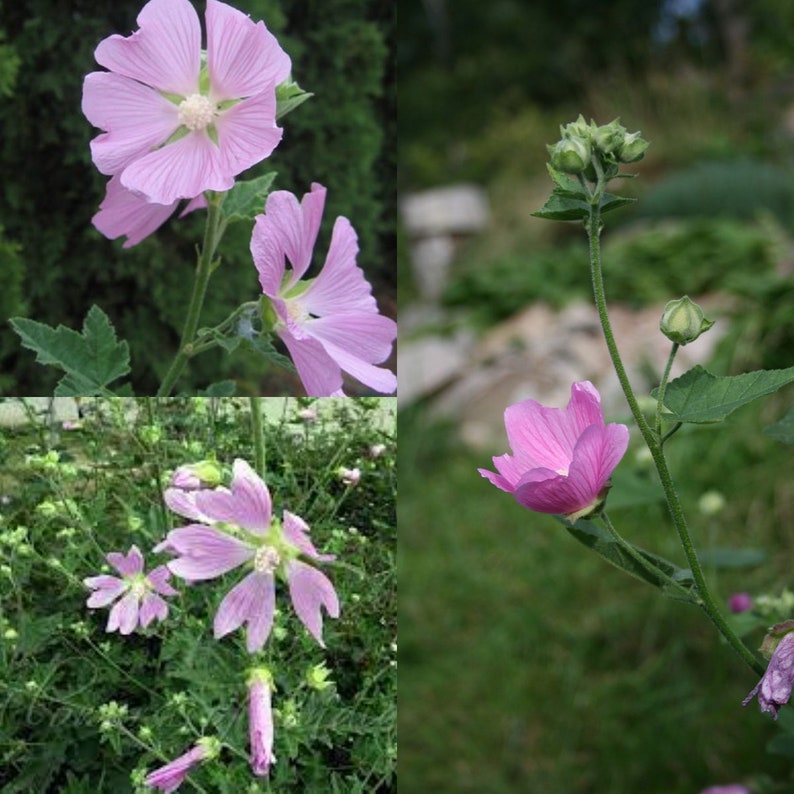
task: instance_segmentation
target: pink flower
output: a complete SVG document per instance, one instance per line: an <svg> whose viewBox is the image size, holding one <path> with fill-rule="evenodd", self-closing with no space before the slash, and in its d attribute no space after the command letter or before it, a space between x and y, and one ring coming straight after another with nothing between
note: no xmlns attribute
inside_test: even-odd
<svg viewBox="0 0 794 794"><path fill-rule="evenodd" d="M740 613L752 609L753 605L753 598L747 593L735 593L729 597L729 608L732 613Z"/></svg>
<svg viewBox="0 0 794 794"><path fill-rule="evenodd" d="M514 453L492 458L498 474L479 468L480 473L497 487L512 494L521 505L538 512L564 515L570 522L589 514L603 503L611 474L625 453L629 437L627 426L620 424L605 424L598 391L589 381L572 384L571 398L566 409L547 408L530 399L512 405L505 410L505 422L509 444Z"/></svg>
<svg viewBox="0 0 794 794"><path fill-rule="evenodd" d="M342 396L342 370L378 392L393 393L397 386L396 376L386 368L373 366L388 358L397 333L396 322L379 314L370 286L356 262L358 247L356 234L346 217L336 218L329 250L323 267L315 279L300 281L309 268L324 208L326 188L314 183L310 193L305 194L301 203L288 191L275 191L268 196L264 215L257 216L251 243L251 250L264 294L272 301L277 317L275 328L288 350L309 396ZM285 259L292 268L287 272Z"/></svg>
<svg viewBox="0 0 794 794"><path fill-rule="evenodd" d="M188 491L203 489L217 486L221 479L221 470L214 460L203 460L193 464L185 464L177 468L172 475L170 484L172 488Z"/></svg>
<svg viewBox="0 0 794 794"><path fill-rule="evenodd" d="M161 596L173 596L178 592L168 584L170 573L165 566L158 566L147 575L143 573L144 560L138 548L134 544L126 555L115 552L109 553L105 559L123 576L101 575L84 579L84 584L94 591L87 601L87 606L93 609L107 606L121 596L110 611L106 632L118 630L124 635L130 634L139 625L144 628L155 619L164 620L168 613L168 605Z"/></svg>
<svg viewBox="0 0 794 794"><path fill-rule="evenodd" d="M253 773L258 776L266 776L269 772L270 765L276 761L273 751L274 731L271 704L271 693L273 686L272 674L265 668L256 668L251 674L249 681L249 736L251 752L251 765Z"/></svg>
<svg viewBox="0 0 794 794"><path fill-rule="evenodd" d="M195 766L205 761L217 757L220 751L220 743L215 737L203 737L197 741L196 745L183 755L151 773L145 778L144 783L147 787L159 789L166 794L174 791L183 783L185 778Z"/></svg>
<svg viewBox="0 0 794 794"><path fill-rule="evenodd" d="M761 712L771 712L776 720L779 708L789 701L794 683L794 632L789 632L780 639L772 655L765 673L759 682L741 704L745 707L757 693Z"/></svg>
<svg viewBox="0 0 794 794"><path fill-rule="evenodd" d="M124 248L132 247L151 234L169 219L179 204L179 199L165 205L148 202L142 195L124 188L118 175L111 177L106 189L106 195L92 221L93 225L107 238L114 239L123 236L127 238L123 245ZM206 208L207 204L203 194L199 194L187 204L178 217L182 218L196 209Z"/></svg>
<svg viewBox="0 0 794 794"><path fill-rule="evenodd" d="M159 205L170 205L180 198L193 198L207 190L224 191L231 189L236 175L270 155L281 139L282 130L276 126L276 86L288 77L291 62L263 22L255 23L242 12L216 0L207 0L206 21L207 36L206 55L202 52L200 20L189 0L150 0L138 15L139 30L128 37L113 35L101 42L94 53L98 63L111 71L90 73L84 80L82 110L91 123L104 131L91 142L93 162L104 175L119 175L122 186Z"/></svg>
<svg viewBox="0 0 794 794"><path fill-rule="evenodd" d="M193 520L201 522L172 530L160 547L181 556L167 563L171 572L190 581L213 579L244 564L250 564L253 570L228 593L221 603L214 620L215 637L220 638L247 623L247 650L253 654L264 645L272 627L275 599L275 575L287 581L293 606L299 618L322 647L322 607L333 618L339 615L338 597L329 579L320 571L297 558L302 555L318 561L331 561L334 556L319 554L308 537L309 528L300 517L284 510L283 522L272 516L272 502L267 486L244 460L234 461L231 490L221 487L211 490L184 491L171 488L164 492L165 501L171 510Z"/></svg>
<svg viewBox="0 0 794 794"><path fill-rule="evenodd" d="M750 790L746 786L739 784L730 784L722 786L713 786L703 790L700 794L750 794Z"/></svg>

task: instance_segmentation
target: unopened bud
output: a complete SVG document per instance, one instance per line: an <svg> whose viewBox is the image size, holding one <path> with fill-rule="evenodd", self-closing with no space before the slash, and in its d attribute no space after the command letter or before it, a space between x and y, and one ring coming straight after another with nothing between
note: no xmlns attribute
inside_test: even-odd
<svg viewBox="0 0 794 794"><path fill-rule="evenodd" d="M640 137L640 131L625 135L622 145L617 149L617 157L620 162L625 163L630 163L640 160L649 146L649 142Z"/></svg>
<svg viewBox="0 0 794 794"><path fill-rule="evenodd" d="M591 147L589 139L576 137L562 139L555 145L549 148L551 166L556 170L572 174L582 173L590 165Z"/></svg>
<svg viewBox="0 0 794 794"><path fill-rule="evenodd" d="M609 124L601 126L596 128L593 133L593 143L596 148L604 154L612 154L621 148L624 144L627 134L626 129L619 123L619 119L616 119Z"/></svg>
<svg viewBox="0 0 794 794"><path fill-rule="evenodd" d="M660 323L660 329L667 338L680 345L685 345L695 340L703 333L711 328L714 322L705 318L703 311L700 306L686 296L680 299L671 301L666 304Z"/></svg>

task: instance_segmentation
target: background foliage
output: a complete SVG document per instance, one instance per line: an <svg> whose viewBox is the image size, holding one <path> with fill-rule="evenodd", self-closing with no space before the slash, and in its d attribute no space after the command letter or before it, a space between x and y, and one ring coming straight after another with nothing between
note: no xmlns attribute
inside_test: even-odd
<svg viewBox="0 0 794 794"><path fill-rule="evenodd" d="M114 32L130 34L143 3L138 0L98 4L81 0L34 0L24 4L4 3L0 9L0 94L5 94L0 149L0 212L5 238L0 233L0 393L25 395L52 392L52 380L19 345L4 319L21 314L45 322L78 328L91 303L99 303L112 319L121 337L131 341L137 393L151 393L174 353L189 297L186 291L195 264L193 250L203 228L203 214L172 222L138 246L123 252L120 242L106 241L89 223L104 194L105 179L91 165L88 143L96 132L79 112L83 75L98 68L92 54L99 41ZM396 285L394 232L396 160L395 145L394 4L387 0L242 0L234 5L270 27L292 58L294 79L315 97L284 119L285 136L274 156L246 175L280 171L275 187L302 195L315 180L329 187L327 211L318 250L325 248L335 216L349 216L359 235L362 250L358 261L374 284L382 312L394 314L392 293ZM260 290L248 249L251 228L241 224L231 227L221 246L224 268L213 280L204 318L208 326L218 323L241 301L254 299ZM234 373L252 393L279 393L281 373L269 383L257 362L249 362L238 354L228 361L215 351L191 364L192 382L179 383L186 390ZM195 4L203 19L204 3Z"/></svg>
<svg viewBox="0 0 794 794"><path fill-rule="evenodd" d="M67 431L44 423L4 432L0 440L0 491L2 498L0 554L0 789L8 794L132 792L131 775L155 768L186 750L200 734L217 735L229 745L218 762L203 767L184 790L233 794L273 791L386 793L396 791L395 460L392 401L315 401L319 419L309 424L297 418L298 406L279 400L266 425L267 480L278 513L287 508L306 518L318 549L338 555L339 563L327 567L343 604L340 620L325 620L326 652L319 648L295 617L283 585L278 588L275 632L258 659L272 668L277 688L274 698L277 761L268 780L253 779L248 765L245 673L251 662L241 631L218 642L212 638L211 619L221 598L240 575L193 587L178 585L182 596L172 599L169 619L128 637L104 633L108 610L88 611L82 578L97 574L107 552L137 544L146 557L147 571L155 562L150 548L181 520L163 508L160 488L174 466L215 455L227 467L238 456L252 460L249 417L245 400L86 400L82 427ZM307 669L325 660L334 686L320 693L305 685ZM362 469L361 485L347 490L335 472L341 465ZM103 706L115 701L126 713L103 727ZM372 444L386 445L380 458L368 453Z"/></svg>

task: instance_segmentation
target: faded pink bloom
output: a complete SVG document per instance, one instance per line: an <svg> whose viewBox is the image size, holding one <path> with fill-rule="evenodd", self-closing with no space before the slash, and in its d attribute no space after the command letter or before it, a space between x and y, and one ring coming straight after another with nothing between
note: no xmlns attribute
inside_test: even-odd
<svg viewBox="0 0 794 794"><path fill-rule="evenodd" d="M530 398L510 406L505 410L505 422L509 444L514 453L492 458L498 474L479 468L480 473L497 487L512 494L521 505L537 512L564 515L570 522L588 514L603 502L611 474L625 453L629 438L628 428L621 424L605 424L598 391L589 381L572 384L570 400L566 409L546 408Z"/></svg>
<svg viewBox="0 0 794 794"><path fill-rule="evenodd" d="M386 451L386 445L382 444L374 444L370 446L368 451L371 458L376 459L382 456Z"/></svg>
<svg viewBox="0 0 794 794"><path fill-rule="evenodd" d="M794 683L794 631L784 635L777 645L771 657L765 673L759 682L741 704L745 707L757 693L761 712L771 712L776 720L779 708L789 701Z"/></svg>
<svg viewBox="0 0 794 794"><path fill-rule="evenodd" d="M277 762L273 752L274 733L271 698L273 684L271 675L266 668L258 668L253 671L249 680L249 736L251 755L251 765L253 773L258 776L268 776L271 764Z"/></svg>
<svg viewBox="0 0 794 794"><path fill-rule="evenodd" d="M181 198L191 199L208 190L225 192L233 186L235 176L270 155L281 139L282 131L276 124L276 86L289 76L290 60L262 22L256 23L240 11L216 0L207 0L206 19L207 40L206 55L202 52L200 20L189 0L150 0L138 15L139 30L128 37L113 35L100 42L95 52L96 61L110 71L89 73L84 80L82 108L90 123L104 131L91 142L93 162L104 175L119 175L121 186L159 205L169 205Z"/></svg>
<svg viewBox="0 0 794 794"><path fill-rule="evenodd" d="M119 175L114 175L106 187L106 195L92 221L94 227L107 238L114 239L123 236L127 238L123 245L124 248L132 247L154 232L169 219L179 204L179 199L167 205L148 202L145 197L123 187ZM193 211L207 206L203 192L188 203L178 217L182 218Z"/></svg>
<svg viewBox="0 0 794 794"><path fill-rule="evenodd" d="M326 188L315 183L299 205L297 197L287 191L275 191L268 196L264 214L257 216L251 242L251 250L264 294L272 301L277 317L275 329L286 346L309 396L342 396L342 370L378 392L393 393L397 387L396 376L386 368L374 366L389 357L397 332L396 322L379 314L371 289L356 261L358 250L357 236L349 221L341 216L336 219L330 245L323 268L315 278L301 281L309 268L324 209ZM287 272L286 259L292 268Z"/></svg>
<svg viewBox="0 0 794 794"><path fill-rule="evenodd" d="M155 619L164 620L168 613L168 605L161 596L172 596L177 594L176 590L168 584L170 573L165 566L158 566L148 574L143 574L144 560L137 546L133 545L126 555L114 551L106 556L107 562L121 574L122 579L108 574L83 579L84 584L94 591L86 602L90 609L105 607L120 598L111 609L106 629L107 633L119 630L124 636L133 632L138 625L144 628Z"/></svg>
<svg viewBox="0 0 794 794"><path fill-rule="evenodd" d="M157 788L166 794L174 791L184 782L185 778L197 764L216 757L220 750L220 743L215 737L204 737L197 741L196 745L183 755L151 773L145 778L144 785L151 788Z"/></svg>
<svg viewBox="0 0 794 794"><path fill-rule="evenodd" d="M272 516L272 503L268 487L244 460L238 459L234 462L231 490L221 487L211 490L185 491L169 487L163 496L170 509L188 518L201 522L172 530L158 548L180 555L167 565L173 573L189 581L209 580L224 574L243 564L250 564L253 570L228 593L221 603L214 620L215 637L220 638L247 623L246 647L251 654L262 648L271 631L275 604L275 575L287 581L293 606L299 618L322 647L322 607L333 618L339 615L338 597L330 581L322 572L298 559L301 555L317 561L333 561L333 555L319 555L308 537L309 528L300 517L284 510L282 522Z"/></svg>
<svg viewBox="0 0 794 794"><path fill-rule="evenodd" d="M357 486L359 484L361 477L360 469L357 468L349 469L342 467L338 470L339 477L344 484L353 487Z"/></svg>
<svg viewBox="0 0 794 794"><path fill-rule="evenodd" d="M729 599L729 608L732 613L741 613L752 609L753 605L753 600L750 594L742 592L731 595Z"/></svg>
<svg viewBox="0 0 794 794"><path fill-rule="evenodd" d="M729 785L717 786L713 786L706 789L702 790L701 794L751 794L750 789L743 785L739 784L727 784Z"/></svg>
<svg viewBox="0 0 794 794"><path fill-rule="evenodd" d="M314 423L317 419L317 413L316 409L312 407L307 407L309 408L300 409L297 413L298 418L302 421L308 424Z"/></svg>

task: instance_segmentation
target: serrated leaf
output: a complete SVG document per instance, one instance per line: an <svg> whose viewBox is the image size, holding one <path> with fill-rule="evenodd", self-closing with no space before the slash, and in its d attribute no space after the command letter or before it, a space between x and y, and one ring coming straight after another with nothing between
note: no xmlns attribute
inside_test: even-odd
<svg viewBox="0 0 794 794"><path fill-rule="evenodd" d="M37 363L55 366L65 371L66 375L59 383L54 392L55 396L90 396L108 394L107 385L118 378L129 373L129 349L126 341L118 342L114 327L105 313L96 306L92 306L85 319L81 334L60 324L57 329L27 318L14 318L10 320L11 326L20 337L24 347L37 353Z"/></svg>
<svg viewBox="0 0 794 794"><path fill-rule="evenodd" d="M670 585L663 577L644 567L633 557L604 529L591 521L580 519L572 525L563 521L566 529L575 539L598 554L608 562L637 578L658 587L667 595L678 600L691 601L695 599L694 580L689 570L680 568L673 563L653 553L634 546L636 551L684 589L685 593Z"/></svg>
<svg viewBox="0 0 794 794"><path fill-rule="evenodd" d="M236 382L232 380L225 380L210 385L204 390L199 392L197 396L208 397L230 397L236 395Z"/></svg>
<svg viewBox="0 0 794 794"><path fill-rule="evenodd" d="M768 435L784 443L790 444L794 444L794 407L792 407L782 419L775 423L771 424L764 428L764 432Z"/></svg>
<svg viewBox="0 0 794 794"><path fill-rule="evenodd" d="M276 176L278 172L270 172L262 176L251 180L237 182L227 195L221 207L221 212L224 218L229 222L237 220L250 220L264 211L264 204Z"/></svg>
<svg viewBox="0 0 794 794"><path fill-rule="evenodd" d="M576 198L586 200L587 194L581 183L573 177L557 170L552 167L550 163L547 163L547 169L552 179L559 189L558 194L566 196L570 198Z"/></svg>
<svg viewBox="0 0 794 794"><path fill-rule="evenodd" d="M566 191L559 188L555 188L543 207L537 211L530 214L535 217L553 220L581 220L588 217L590 212L590 206L586 201L570 197Z"/></svg>
<svg viewBox="0 0 794 794"><path fill-rule="evenodd" d="M705 423L715 423L723 420L736 409L762 396L769 394L794 381L794 367L778 370L761 370L734 376L715 376L698 365L668 384L664 397L664 404L670 413L664 416L676 422ZM658 390L654 390L652 396L658 395Z"/></svg>

